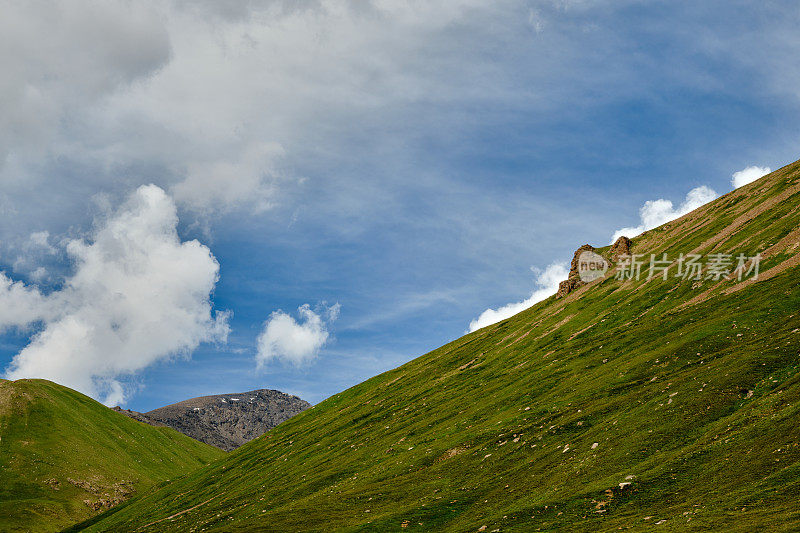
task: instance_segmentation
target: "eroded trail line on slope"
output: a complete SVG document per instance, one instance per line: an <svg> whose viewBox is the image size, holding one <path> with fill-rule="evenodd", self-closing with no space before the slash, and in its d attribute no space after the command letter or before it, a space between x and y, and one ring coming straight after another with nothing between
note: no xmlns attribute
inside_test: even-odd
<svg viewBox="0 0 800 533"><path fill-rule="evenodd" d="M173 519L179 516L191 511L208 503L220 495L215 495L207 500L187 509L178 512L174 514L169 516L149 523L137 529L139 531L147 528L151 526L164 521Z"/></svg>

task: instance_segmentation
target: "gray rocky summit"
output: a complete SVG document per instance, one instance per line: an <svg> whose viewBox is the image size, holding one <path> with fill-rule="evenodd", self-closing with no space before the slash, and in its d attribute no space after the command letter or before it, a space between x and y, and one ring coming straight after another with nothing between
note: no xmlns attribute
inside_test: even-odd
<svg viewBox="0 0 800 533"><path fill-rule="evenodd" d="M232 450L255 438L295 415L310 407L309 403L297 397L274 390L262 389L242 393L205 396L183 401L144 413L140 413L115 407L114 409L130 417L149 424L159 426L168 426L195 439L228 451Z"/></svg>

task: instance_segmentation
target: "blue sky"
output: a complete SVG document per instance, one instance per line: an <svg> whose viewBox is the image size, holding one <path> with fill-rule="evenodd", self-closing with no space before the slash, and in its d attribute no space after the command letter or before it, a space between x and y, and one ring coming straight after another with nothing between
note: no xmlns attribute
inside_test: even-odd
<svg viewBox="0 0 800 533"><path fill-rule="evenodd" d="M461 336L484 310L527 299L536 288L537 271L569 258L581 243L605 245L618 228L639 224L639 208L648 200L668 199L678 206L691 189L704 185L722 194L731 190L731 174L751 166L777 168L798 158L800 112L800 8L793 2L502 1L501 2L282 2L182 3L5 5L0 24L7 78L0 86L0 269L17 290L2 286L0 362L5 369L30 344L24 373L43 373L108 400L108 382L120 383L125 406L142 411L198 395L274 387L315 402ZM114 223L133 213L139 188L150 183L164 193L149 195L151 214L165 217L153 232L166 256L148 257L149 244L129 257L115 242ZM70 318L103 317L114 314L107 336L90 333L44 342ZM159 289L130 283L108 264L113 261L150 267ZM69 242L80 242L97 253L88 260L67 252ZM297 313L304 303L321 319L315 332ZM266 321L277 319L270 343L258 345ZM195 239L207 248L213 260L180 244ZM163 338L147 329L152 317L162 317ZM193 320L171 322L188 309ZM175 336L173 324L192 334ZM325 310L338 303L336 319Z"/></svg>

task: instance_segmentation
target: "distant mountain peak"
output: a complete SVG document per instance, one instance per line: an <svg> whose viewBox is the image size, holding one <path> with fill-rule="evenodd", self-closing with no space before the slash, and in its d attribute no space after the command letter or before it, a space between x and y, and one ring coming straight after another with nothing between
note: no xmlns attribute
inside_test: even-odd
<svg viewBox="0 0 800 533"><path fill-rule="evenodd" d="M154 425L168 426L197 440L227 451L232 450L259 436L295 415L310 407L309 403L295 396L271 389L258 389L246 392L204 396L182 401L144 413L122 409L118 407L114 409L142 422Z"/></svg>

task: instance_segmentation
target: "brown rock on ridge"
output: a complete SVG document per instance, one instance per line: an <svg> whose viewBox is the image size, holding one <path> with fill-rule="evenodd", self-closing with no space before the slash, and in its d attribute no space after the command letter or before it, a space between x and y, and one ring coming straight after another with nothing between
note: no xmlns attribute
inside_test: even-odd
<svg viewBox="0 0 800 533"><path fill-rule="evenodd" d="M569 278L575 278L579 277L579 258L582 253L586 251L595 252L596 249L592 246L588 244L585 244L577 249L572 259L570 267Z"/></svg>
<svg viewBox="0 0 800 533"><path fill-rule="evenodd" d="M620 236L614 243L610 248L609 252L612 262L616 262L620 256L630 255L631 244L631 240L625 236Z"/></svg>
<svg viewBox="0 0 800 533"><path fill-rule="evenodd" d="M570 278L566 280L559 283L559 287L556 295L558 299L567 295L576 289L586 284L578 278Z"/></svg>
<svg viewBox="0 0 800 533"><path fill-rule="evenodd" d="M589 244L585 244L577 249L571 262L569 275L567 280L561 282L558 289L557 298L565 296L576 289L586 284L580 278L578 264L580 255L585 251L595 252L595 248Z"/></svg>
<svg viewBox="0 0 800 533"><path fill-rule="evenodd" d="M259 436L295 415L312 406L309 403L297 397L274 390L261 389L242 393L207 396L190 399L144 413L140 413L115 407L114 409L130 417L151 425L168 426L197 440L227 451L232 450Z"/></svg>
<svg viewBox="0 0 800 533"><path fill-rule="evenodd" d="M576 250L572 259L568 279L560 283L557 293L557 298L563 297L577 289L587 284L580 278L579 263L579 258L582 253L587 251L596 252L595 248L589 244L585 244ZM620 236L614 243L609 250L608 254L611 259L611 263L616 263L621 256L630 255L631 245L631 240L625 236Z"/></svg>

